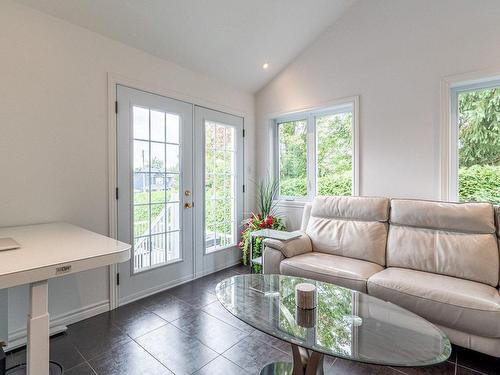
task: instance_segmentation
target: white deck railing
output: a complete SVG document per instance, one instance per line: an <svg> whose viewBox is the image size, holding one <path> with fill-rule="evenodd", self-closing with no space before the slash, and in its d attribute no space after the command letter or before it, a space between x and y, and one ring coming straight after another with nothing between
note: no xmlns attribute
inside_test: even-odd
<svg viewBox="0 0 500 375"><path fill-rule="evenodd" d="M139 224L144 237L141 237L134 247L134 268L136 271L166 262L166 255L167 251L171 253L174 247L172 243L171 243L167 250L165 236L149 236L149 223L146 221ZM151 233L166 233L166 210L164 207L160 213L151 224ZM151 244L151 251L149 251L148 246L149 240Z"/></svg>

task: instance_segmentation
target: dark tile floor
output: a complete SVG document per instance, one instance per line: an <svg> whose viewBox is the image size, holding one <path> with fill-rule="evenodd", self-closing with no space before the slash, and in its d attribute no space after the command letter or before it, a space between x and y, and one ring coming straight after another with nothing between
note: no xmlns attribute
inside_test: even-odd
<svg viewBox="0 0 500 375"><path fill-rule="evenodd" d="M169 375L173 374L220 375L257 374L266 363L281 360L290 360L290 345L253 329L230 314L218 303L214 293L215 285L226 277L247 272L246 268L238 266L202 278L101 315L79 322L68 327L67 333L51 339L51 358L64 366L67 375ZM465 349L455 348L448 362L438 366L423 368L396 368L368 365L340 359L325 358L325 374L422 375L445 374L458 375L500 374L500 360ZM8 354L8 367L25 361L25 350L19 350Z"/></svg>

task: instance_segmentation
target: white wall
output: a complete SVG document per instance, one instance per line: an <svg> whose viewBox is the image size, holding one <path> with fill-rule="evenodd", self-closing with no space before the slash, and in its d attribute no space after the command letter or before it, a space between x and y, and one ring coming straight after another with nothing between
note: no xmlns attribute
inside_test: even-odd
<svg viewBox="0 0 500 375"><path fill-rule="evenodd" d="M338 98L360 95L360 195L374 195L439 199L439 182L440 84L442 77L500 66L500 7L497 0L377 0L360 0L327 32L304 52L256 96L256 111L259 145L259 174L266 174L268 157L266 115L307 107L313 107ZM292 209L292 219L295 224L301 209Z"/></svg>
<svg viewBox="0 0 500 375"><path fill-rule="evenodd" d="M111 72L186 96L200 102L240 113L246 113L245 124L248 130L247 145L247 177L253 177L253 128L254 99L252 95L231 88L215 80L154 57L89 31L6 0L1 0L0 8L0 226L4 226L53 221L67 221L103 234L108 234L107 118L107 73ZM101 312L108 304L108 269L101 269L50 282L50 311L56 319L92 306ZM9 301L10 333L22 334L27 306L27 287L10 289Z"/></svg>

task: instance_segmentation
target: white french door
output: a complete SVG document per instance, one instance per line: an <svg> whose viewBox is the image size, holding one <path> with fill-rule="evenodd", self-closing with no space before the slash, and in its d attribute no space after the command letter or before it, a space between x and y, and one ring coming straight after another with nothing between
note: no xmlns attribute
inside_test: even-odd
<svg viewBox="0 0 500 375"><path fill-rule="evenodd" d="M117 115L118 227L118 239L133 244L131 262L119 266L119 303L123 304L171 285L191 279L194 273L192 195L193 187L193 105L184 102L118 85L117 90L118 111Z"/></svg>
<svg viewBox="0 0 500 375"><path fill-rule="evenodd" d="M240 238L240 227L243 216L243 118L197 106L181 101L123 86L117 84L117 178L118 196L117 225L118 239L132 244L132 254L130 262L119 265L118 303L121 305L191 279L235 264L242 257L238 245Z"/></svg>
<svg viewBox="0 0 500 375"><path fill-rule="evenodd" d="M240 229L243 218L244 168L243 153L243 118L201 107L195 107L195 183L199 188L196 193L195 201L202 203L197 205L195 218L196 238L196 269L198 274L202 274L234 264L242 257L238 245L241 238Z"/></svg>

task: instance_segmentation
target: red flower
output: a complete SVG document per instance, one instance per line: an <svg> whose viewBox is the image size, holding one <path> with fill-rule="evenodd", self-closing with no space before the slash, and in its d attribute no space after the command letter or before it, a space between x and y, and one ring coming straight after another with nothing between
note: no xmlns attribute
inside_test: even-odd
<svg viewBox="0 0 500 375"><path fill-rule="evenodd" d="M266 223L268 227L271 227L272 226L274 222L274 218L272 216L268 216L266 220Z"/></svg>

